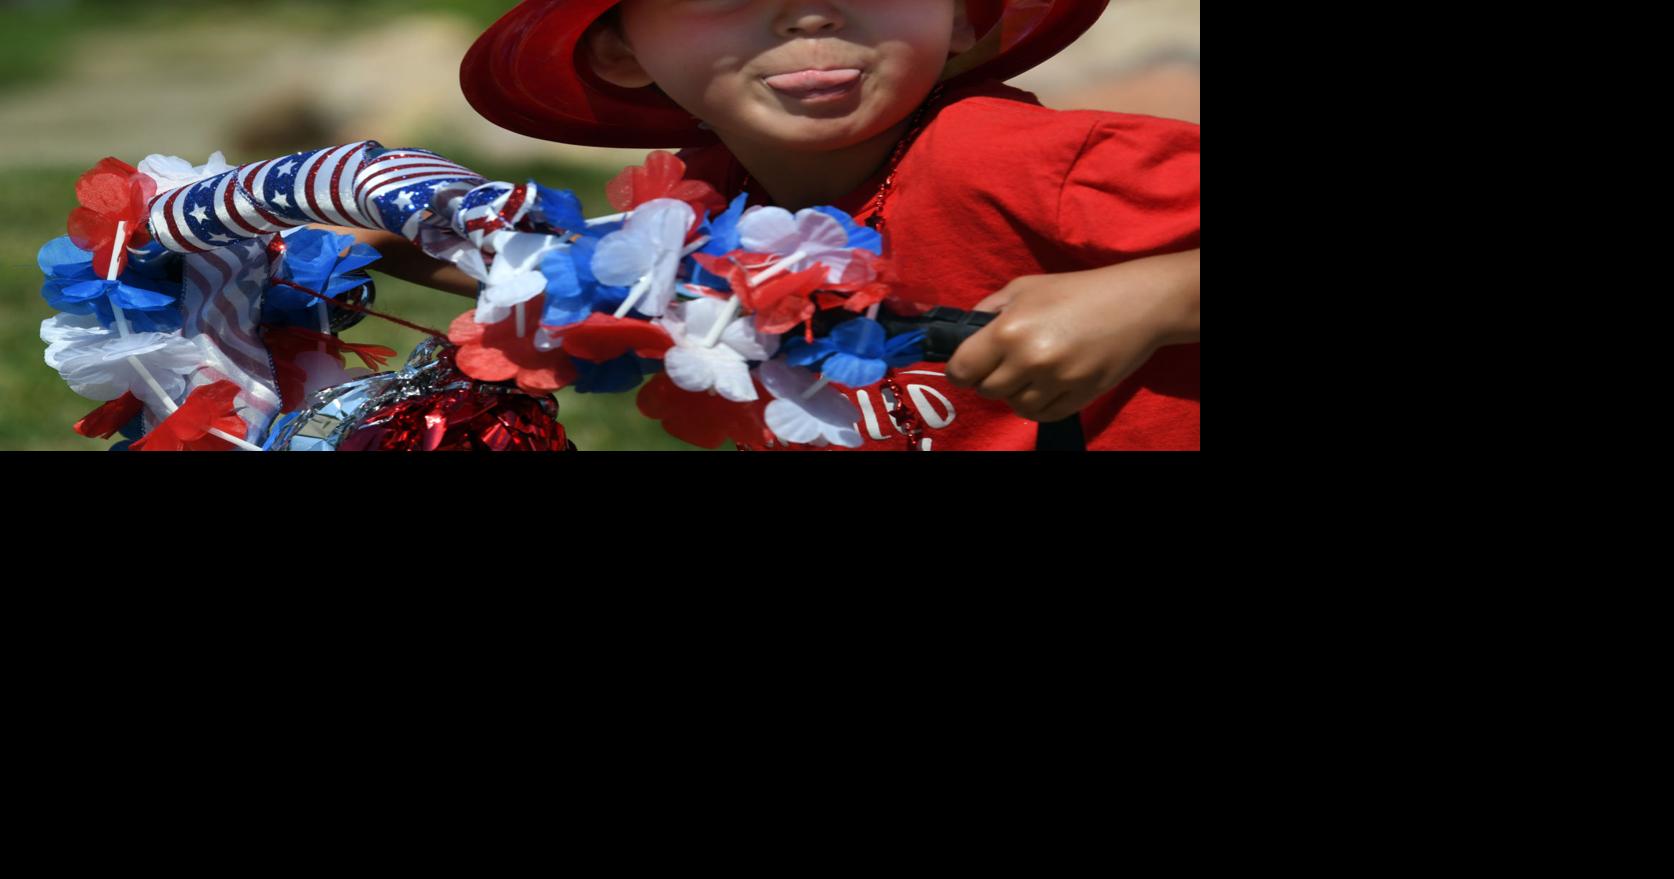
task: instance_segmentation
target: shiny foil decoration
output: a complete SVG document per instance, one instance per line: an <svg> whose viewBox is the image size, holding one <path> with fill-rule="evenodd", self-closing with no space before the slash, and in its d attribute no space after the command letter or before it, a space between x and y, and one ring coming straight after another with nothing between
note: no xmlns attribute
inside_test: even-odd
<svg viewBox="0 0 1674 879"><path fill-rule="evenodd" d="M419 345L401 372L382 374L320 391L299 411L276 424L268 448L281 451L574 451L558 418L558 402L551 395L536 397L507 384L479 382L461 373L454 362L455 347L436 338Z"/></svg>

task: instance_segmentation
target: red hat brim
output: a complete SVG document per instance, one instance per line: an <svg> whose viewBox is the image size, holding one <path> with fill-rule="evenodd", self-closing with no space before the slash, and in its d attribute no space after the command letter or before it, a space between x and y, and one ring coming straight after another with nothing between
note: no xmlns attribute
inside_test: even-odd
<svg viewBox="0 0 1674 879"><path fill-rule="evenodd" d="M698 121L655 88L625 89L602 81L577 56L581 38L589 26L621 0L525 0L494 24L473 44L461 67L461 85L468 102L487 119L507 129L536 138L588 146L648 148L696 146L714 142L714 135L698 127ZM1004 80L1028 70L1058 53L1091 27L1107 6L1108 0L1049 0L1050 6L1032 28L993 57L949 80L954 83L980 77ZM1010 0L967 0L969 17L979 36L998 26Z"/></svg>

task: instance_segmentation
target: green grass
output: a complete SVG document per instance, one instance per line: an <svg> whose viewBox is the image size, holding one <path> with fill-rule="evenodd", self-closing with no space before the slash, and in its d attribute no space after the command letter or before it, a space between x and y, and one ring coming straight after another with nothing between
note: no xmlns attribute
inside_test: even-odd
<svg viewBox="0 0 1674 879"><path fill-rule="evenodd" d="M44 242L64 233L64 222L75 203L74 183L84 168L0 170L0 334L0 450L104 450L111 442L81 438L72 431L73 424L98 404L75 395L43 360L45 345L39 339L40 323L57 313L39 295L41 277L34 256ZM667 435L658 424L638 414L634 394L584 395L565 390L558 395L561 421L582 450L689 450L695 448ZM591 215L610 211L602 190L610 174L556 164L508 165L485 162L437 148L442 153L494 179L513 180L535 179L549 186L575 189ZM455 317L473 307L470 300L379 275L376 309L443 332ZM350 341L386 345L397 350L402 359L424 338L421 333L370 317L343 335Z"/></svg>

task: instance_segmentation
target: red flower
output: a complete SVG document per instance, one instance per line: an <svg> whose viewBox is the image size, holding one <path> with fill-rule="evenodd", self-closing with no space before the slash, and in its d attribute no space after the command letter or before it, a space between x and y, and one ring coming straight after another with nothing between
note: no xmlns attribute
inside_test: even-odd
<svg viewBox="0 0 1674 879"><path fill-rule="evenodd" d="M368 368L380 371L398 352L384 346L346 342L335 336L294 326L264 326L264 342L273 356L277 381L282 401L281 412L295 411L302 404L307 378L306 371L294 361L301 354L320 350L323 344L326 353L342 367L346 365L345 351L359 356Z"/></svg>
<svg viewBox="0 0 1674 879"><path fill-rule="evenodd" d="M150 202L156 193L156 183L148 176L120 160L107 157L83 175L77 182L77 197L81 206L70 214L67 231L77 247L94 253L93 268L100 279L108 277L118 224L124 221L127 246L137 247L147 245L150 240L147 224ZM125 249L115 253L119 273L126 260Z"/></svg>
<svg viewBox="0 0 1674 879"><path fill-rule="evenodd" d="M747 310L756 315L756 324L759 331L766 334L783 333L812 318L817 309L812 298L815 290L828 286L824 279L830 270L818 262L803 272L778 275L759 285L752 284L749 279L752 274L759 274L760 264L773 258L736 251L724 257L701 254L695 255L700 264L711 273L724 277Z"/></svg>
<svg viewBox="0 0 1674 879"><path fill-rule="evenodd" d="M544 305L545 296L539 296L517 307L525 311L525 336L517 337L515 315L493 325L484 325L475 321L475 311L468 311L454 320L449 329L449 340L460 347L455 361L462 372L481 381L494 382L513 380L527 393L539 396L553 393L574 382L578 376L577 369L563 350L540 351L534 343Z"/></svg>
<svg viewBox="0 0 1674 879"><path fill-rule="evenodd" d="M619 318L601 313L593 313L586 321L553 331L560 339L562 349L571 356L595 363L603 363L620 357L631 351L641 357L659 359L675 343L665 329L642 320Z"/></svg>
<svg viewBox="0 0 1674 879"><path fill-rule="evenodd" d="M247 438L248 426L235 412L234 403L241 390L233 382L225 380L195 389L180 407L151 432L130 446L130 451L226 451L234 448L233 444L210 434L209 430L216 429L241 439Z"/></svg>
<svg viewBox="0 0 1674 879"><path fill-rule="evenodd" d="M104 404L94 410L75 425L75 431L84 437L108 439L143 411L144 405L130 390L116 400Z"/></svg>
<svg viewBox="0 0 1674 879"><path fill-rule="evenodd" d="M641 413L660 422L670 435L697 446L712 449L719 448L729 437L744 444L764 444L774 439L765 422L765 410L772 396L757 382L759 400L748 403L733 402L712 393L693 393L679 389L666 374L658 373L641 390L636 401Z"/></svg>
<svg viewBox="0 0 1674 879"><path fill-rule="evenodd" d="M667 198L683 201L692 207L696 215L692 231L700 226L706 211L717 214L727 209L727 200L707 182L684 179L686 164L667 151L656 151L649 154L644 165L628 167L606 185L606 196L618 212L628 212L651 200Z"/></svg>

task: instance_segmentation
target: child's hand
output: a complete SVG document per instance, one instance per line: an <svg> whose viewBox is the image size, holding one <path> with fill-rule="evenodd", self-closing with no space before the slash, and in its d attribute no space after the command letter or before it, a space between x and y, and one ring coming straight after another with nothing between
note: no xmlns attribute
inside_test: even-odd
<svg viewBox="0 0 1674 879"><path fill-rule="evenodd" d="M975 388L981 395L1006 401L1020 416L1042 423L1068 418L1141 367L1160 346L1200 341L1200 249L1187 252L1147 258L1089 271L1020 277L978 304L974 310L1000 312L999 318L961 344L947 366L947 377L955 386Z"/></svg>

